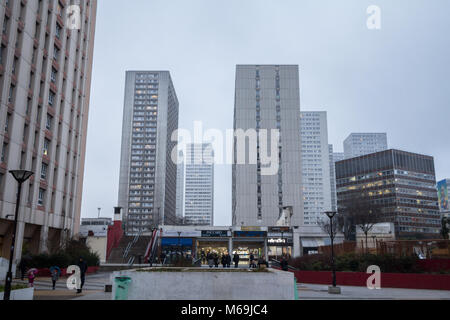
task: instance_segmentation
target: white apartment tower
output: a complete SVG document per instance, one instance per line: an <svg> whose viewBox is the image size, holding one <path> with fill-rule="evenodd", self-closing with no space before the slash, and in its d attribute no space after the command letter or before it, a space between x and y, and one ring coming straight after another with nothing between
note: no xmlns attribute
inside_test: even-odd
<svg viewBox="0 0 450 320"><path fill-rule="evenodd" d="M78 25L72 25L69 20L69 0L23 0L1 0L0 5L0 24L2 31L0 50L0 142L1 151L0 168L0 256L8 258L13 229L12 221L16 203L17 183L8 171L16 169L30 170L35 174L22 185L21 199L16 236L15 263L19 260L23 249L34 254L59 246L61 240L79 233L90 90L97 1L79 1L80 14Z"/></svg>
<svg viewBox="0 0 450 320"><path fill-rule="evenodd" d="M182 152L179 153L179 158L183 158L182 159L182 161L178 158L179 162L177 166L177 182L176 201L176 217L180 219L182 219L184 215L184 169L185 171L184 164L184 157Z"/></svg>
<svg viewBox="0 0 450 320"><path fill-rule="evenodd" d="M306 226L311 225L316 225L318 219L323 219L323 213L332 209L332 194L330 167L330 154L328 141L327 120L327 115L325 111L319 112L305 111L301 113L301 131L302 153L302 178L303 190L304 212L304 223Z"/></svg>
<svg viewBox="0 0 450 320"><path fill-rule="evenodd" d="M152 228L162 224L176 224L176 202L177 170L176 159L171 158L172 151L176 148L176 142L171 140L172 134L178 127L178 102L175 90L170 75L168 71L126 71L125 94L122 139L118 205L123 208L126 234L136 234L140 232L150 232Z"/></svg>
<svg viewBox="0 0 450 320"><path fill-rule="evenodd" d="M186 166L185 195L184 218L184 223L190 225L208 225L212 226L214 222L214 164L214 155L211 143L193 143L186 145Z"/></svg>
<svg viewBox="0 0 450 320"><path fill-rule="evenodd" d="M236 72L234 122L235 135L234 144L234 162L232 170L232 224L239 226L276 226L285 215L286 211L290 212L288 225L299 226L303 224L303 206L301 178L301 157L300 124L299 72L297 65L238 65ZM271 130L278 130L280 135L269 164L265 160L265 154L271 153L272 145L271 141L272 135ZM245 162L237 162L244 155L240 154L241 145L245 145ZM242 134L238 137L238 131L246 133L247 138L242 139ZM276 165L279 170L265 170ZM268 132L265 138L263 132Z"/></svg>
<svg viewBox="0 0 450 320"><path fill-rule="evenodd" d="M378 152L381 151L387 150L387 133L351 133L344 141L343 143L345 159L347 159Z"/></svg>

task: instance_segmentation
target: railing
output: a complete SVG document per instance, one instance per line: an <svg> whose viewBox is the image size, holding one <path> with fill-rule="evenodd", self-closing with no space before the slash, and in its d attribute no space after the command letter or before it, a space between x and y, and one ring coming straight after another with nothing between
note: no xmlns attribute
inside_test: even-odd
<svg viewBox="0 0 450 320"><path fill-rule="evenodd" d="M274 259L270 259L269 262L272 264L269 266L277 268L281 268L281 264L280 261ZM288 270L295 271L299 270L298 269L292 266L288 265Z"/></svg>
<svg viewBox="0 0 450 320"><path fill-rule="evenodd" d="M140 237L143 231L141 230L140 229L139 233L134 236L133 240L129 242L123 254L123 258L124 262L125 260L128 256L128 255L132 248L134 244L136 244ZM134 256L133 259L134 261Z"/></svg>

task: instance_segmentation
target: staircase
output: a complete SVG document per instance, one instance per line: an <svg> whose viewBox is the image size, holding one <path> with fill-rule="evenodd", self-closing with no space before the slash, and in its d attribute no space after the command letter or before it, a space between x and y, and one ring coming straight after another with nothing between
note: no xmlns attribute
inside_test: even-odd
<svg viewBox="0 0 450 320"><path fill-rule="evenodd" d="M120 264L124 263L129 264L131 262L135 264L139 263L138 256L141 256L141 263L144 263L144 256L149 243L151 240L152 236L140 236L134 244L133 242L136 236L123 236L116 248L112 249L111 253L108 259L107 258L107 263L115 263ZM127 250L128 247L128 251L126 256L124 259L124 254Z"/></svg>

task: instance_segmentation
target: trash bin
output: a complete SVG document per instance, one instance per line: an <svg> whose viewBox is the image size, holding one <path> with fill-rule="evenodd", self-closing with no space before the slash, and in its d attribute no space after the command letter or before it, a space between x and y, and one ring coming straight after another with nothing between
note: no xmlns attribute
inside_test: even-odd
<svg viewBox="0 0 450 320"><path fill-rule="evenodd" d="M131 278L129 277L123 276L125 277L115 277L115 295L114 300L128 300L128 293L129 285L131 282Z"/></svg>

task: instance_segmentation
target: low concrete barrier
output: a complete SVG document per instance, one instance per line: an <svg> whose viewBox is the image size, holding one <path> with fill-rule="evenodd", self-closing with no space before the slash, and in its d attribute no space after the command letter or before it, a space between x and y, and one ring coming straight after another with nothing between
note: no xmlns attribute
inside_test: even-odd
<svg viewBox="0 0 450 320"><path fill-rule="evenodd" d="M115 299L117 287L114 283L116 277L130 277L131 281L128 286L128 300L295 300L294 273L270 269L265 272L257 272L246 269L226 270L191 268L158 268L148 268L114 272L110 278L113 285L112 299Z"/></svg>
<svg viewBox="0 0 450 320"><path fill-rule="evenodd" d="M31 288L27 288L15 290L12 290L10 296L10 300L33 300L34 293L34 289L32 286ZM0 300L3 300L4 294L4 292L1 292L0 295Z"/></svg>

